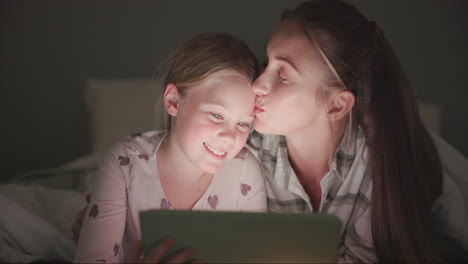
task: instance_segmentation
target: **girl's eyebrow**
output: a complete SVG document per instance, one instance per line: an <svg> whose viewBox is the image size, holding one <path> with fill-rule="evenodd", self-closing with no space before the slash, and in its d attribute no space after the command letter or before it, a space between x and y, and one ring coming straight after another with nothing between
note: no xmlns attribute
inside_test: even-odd
<svg viewBox="0 0 468 264"><path fill-rule="evenodd" d="M206 103L202 103L201 106L202 107L208 107L223 108L223 110L227 110L227 109L224 104L220 103L210 102Z"/></svg>

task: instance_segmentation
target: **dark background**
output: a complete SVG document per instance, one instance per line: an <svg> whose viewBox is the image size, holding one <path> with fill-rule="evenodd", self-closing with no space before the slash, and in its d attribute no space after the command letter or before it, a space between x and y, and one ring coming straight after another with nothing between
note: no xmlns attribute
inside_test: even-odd
<svg viewBox="0 0 468 264"><path fill-rule="evenodd" d="M1 128L2 173L0 179L4 180L19 173L38 168L51 168L90 152L91 147L87 112L84 104L83 91L85 80L89 78L150 78L163 58L183 41L195 33L211 31L226 31L245 39L259 59L263 60L264 49L270 33L285 8L294 6L303 0L222 1L210 0L104 1L27 1L9 0L0 2L0 74L2 123ZM399 56L419 99L440 104L443 110L441 136L468 157L467 79L468 75L468 15L468 1L461 0L363 1L351 1L371 20L377 21Z"/></svg>

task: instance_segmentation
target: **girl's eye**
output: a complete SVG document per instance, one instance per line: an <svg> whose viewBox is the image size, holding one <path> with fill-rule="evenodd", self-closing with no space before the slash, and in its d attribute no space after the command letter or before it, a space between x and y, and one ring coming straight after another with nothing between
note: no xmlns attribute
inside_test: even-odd
<svg viewBox="0 0 468 264"><path fill-rule="evenodd" d="M209 113L215 118L221 120L223 117L219 114L213 113Z"/></svg>
<svg viewBox="0 0 468 264"><path fill-rule="evenodd" d="M241 122L238 124L242 127L248 128L251 126L247 123Z"/></svg>

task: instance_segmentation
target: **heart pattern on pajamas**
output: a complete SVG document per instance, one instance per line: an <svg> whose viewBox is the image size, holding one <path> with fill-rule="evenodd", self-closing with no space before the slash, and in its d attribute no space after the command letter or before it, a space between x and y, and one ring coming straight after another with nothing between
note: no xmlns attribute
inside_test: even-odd
<svg viewBox="0 0 468 264"><path fill-rule="evenodd" d="M94 204L94 205L89 212L89 216L90 218L92 217L96 218L97 217L99 212L97 204Z"/></svg>
<svg viewBox="0 0 468 264"><path fill-rule="evenodd" d="M216 195L212 196L209 196L208 198L208 202L210 206L214 209L216 209L218 202L218 196Z"/></svg>
<svg viewBox="0 0 468 264"><path fill-rule="evenodd" d="M162 198L161 203L160 205L161 209L168 209L172 206L171 205L167 199L163 199Z"/></svg>
<svg viewBox="0 0 468 264"><path fill-rule="evenodd" d="M121 167L122 166L126 166L128 165L130 160L129 159L128 157L120 156L118 158L120 162Z"/></svg>
<svg viewBox="0 0 468 264"><path fill-rule="evenodd" d="M241 187L241 193L243 196L247 196L248 192L252 190L250 189L252 189L250 185L246 184L244 184L242 183L240 187Z"/></svg>
<svg viewBox="0 0 468 264"><path fill-rule="evenodd" d="M116 243L114 247L114 256L117 256L120 248L119 244Z"/></svg>
<svg viewBox="0 0 468 264"><path fill-rule="evenodd" d="M149 156L146 154L141 154L137 156L140 158L138 159L143 159L147 161L148 159L149 161Z"/></svg>

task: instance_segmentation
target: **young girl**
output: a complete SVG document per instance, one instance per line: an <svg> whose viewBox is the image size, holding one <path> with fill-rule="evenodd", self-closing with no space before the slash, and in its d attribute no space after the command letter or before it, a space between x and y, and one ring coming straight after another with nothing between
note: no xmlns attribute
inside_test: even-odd
<svg viewBox="0 0 468 264"><path fill-rule="evenodd" d="M255 96L250 86L257 72L257 63L254 55L242 41L227 34L208 33L196 36L181 46L169 60L167 71L162 80L164 108L171 117L168 131L152 131L128 136L113 146L106 159L99 168L90 202L84 218L74 262L86 263L97 262L139 262L140 250L129 252L130 246L140 239L139 211L151 209L245 211L266 211L266 195L263 177L257 161L253 155L243 148L252 126ZM161 251L160 247L156 253L150 253L144 261L158 261ZM162 246L163 251L169 242L165 241Z"/></svg>

